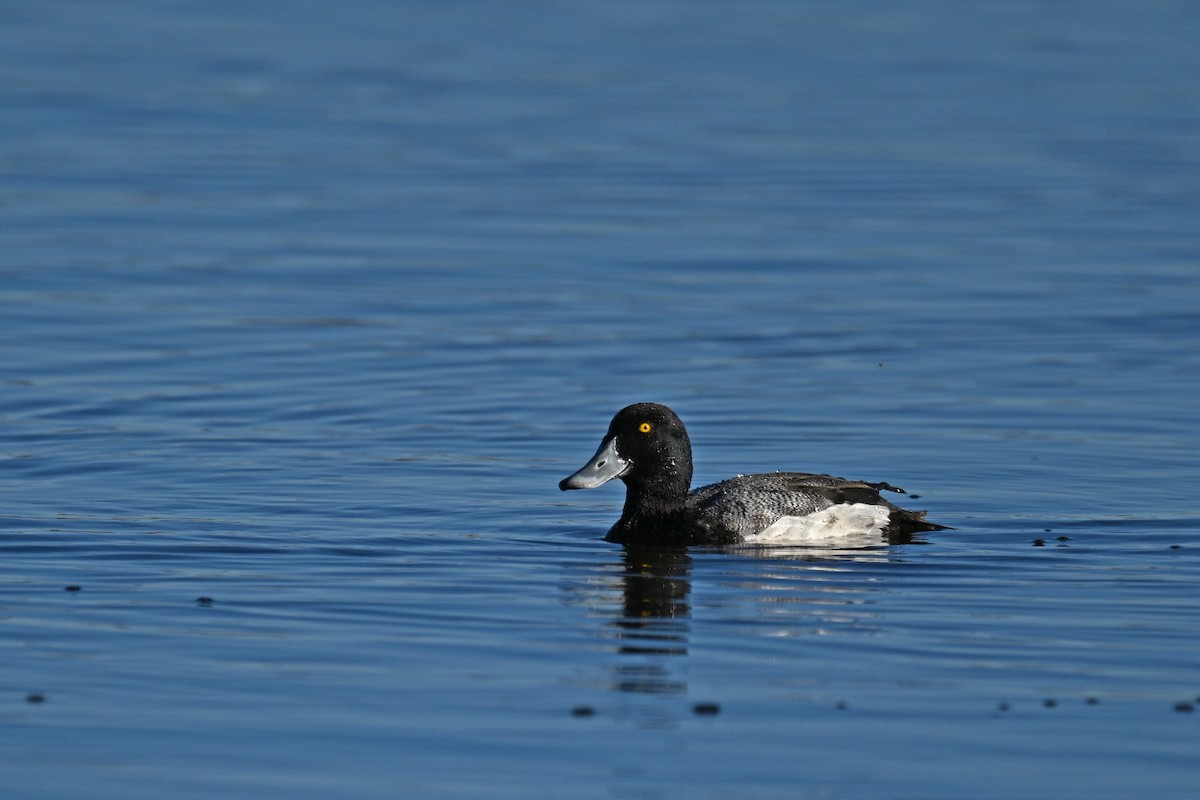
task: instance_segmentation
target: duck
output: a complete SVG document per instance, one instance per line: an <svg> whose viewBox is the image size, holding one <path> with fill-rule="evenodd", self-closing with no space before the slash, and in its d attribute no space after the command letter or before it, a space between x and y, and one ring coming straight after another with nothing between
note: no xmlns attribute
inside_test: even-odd
<svg viewBox="0 0 1200 800"><path fill-rule="evenodd" d="M657 403L641 402L622 408L613 418L594 456L580 469L558 483L561 491L596 488L618 477L627 487L622 515L606 534L606 541L631 545L763 545L831 543L865 537L890 543L911 541L914 533L949 529L925 519L927 512L902 509L882 497L882 491L901 493L905 490L885 482L865 482L816 473L784 472L742 475L691 490L693 468L691 442L683 422L671 408Z"/></svg>

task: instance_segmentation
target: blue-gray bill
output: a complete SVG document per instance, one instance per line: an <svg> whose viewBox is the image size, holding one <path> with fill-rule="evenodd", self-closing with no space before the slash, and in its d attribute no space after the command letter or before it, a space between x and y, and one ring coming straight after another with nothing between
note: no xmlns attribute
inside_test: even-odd
<svg viewBox="0 0 1200 800"><path fill-rule="evenodd" d="M630 466L630 462L620 457L616 450L615 436L602 442L596 453L585 466L559 483L560 490L583 489L595 488L625 473Z"/></svg>

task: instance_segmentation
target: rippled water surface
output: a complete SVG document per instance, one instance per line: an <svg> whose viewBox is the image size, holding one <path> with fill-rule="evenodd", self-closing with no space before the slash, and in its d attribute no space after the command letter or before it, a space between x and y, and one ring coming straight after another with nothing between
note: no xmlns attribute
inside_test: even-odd
<svg viewBox="0 0 1200 800"><path fill-rule="evenodd" d="M1192 797L1200 781L1200 414L1200 14L1193 3L707 3L123 3L10 2L0 12L0 772L5 798L393 798ZM909 545L849 550L626 551L601 539L621 508L620 486L561 495L555 483L588 459L616 409L638 399L669 403L683 416L696 448L696 482L774 468L828 472L904 485L946 530Z"/></svg>

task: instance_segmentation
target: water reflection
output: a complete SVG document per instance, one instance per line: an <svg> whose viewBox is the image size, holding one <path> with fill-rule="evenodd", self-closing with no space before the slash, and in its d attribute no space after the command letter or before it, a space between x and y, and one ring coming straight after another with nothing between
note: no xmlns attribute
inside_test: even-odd
<svg viewBox="0 0 1200 800"><path fill-rule="evenodd" d="M693 574L698 559L721 568L705 575L713 579L713 602L727 607L726 613L743 632L757 630L767 636L819 634L830 624L863 625L863 593L877 591L879 585L856 580L849 574L862 566L890 561L897 557L890 545L900 543L881 538L837 547L748 547L721 551L651 548L626 546L616 561L603 567L604 580L590 582L582 601L605 616L601 636L615 645L612 651L621 658L609 668L608 688L625 694L683 694L688 684L679 674L677 658L688 656L693 612L692 592ZM748 609L752 617L749 628L743 616ZM779 613L790 608L783 619Z"/></svg>
<svg viewBox="0 0 1200 800"><path fill-rule="evenodd" d="M623 551L621 581L623 601L623 616L613 623L632 640L648 638L656 639L664 620L677 620L681 626L690 614L689 598L691 589L692 558L685 549L670 550L633 548L627 547ZM646 652L631 645L622 652Z"/></svg>
<svg viewBox="0 0 1200 800"><path fill-rule="evenodd" d="M873 561L888 560L892 554L891 546L927 544L926 540L919 538L927 532L891 531L862 531L852 534L839 536L836 540L812 545L750 545L726 548L725 552L753 558L808 562L851 561Z"/></svg>
<svg viewBox="0 0 1200 800"><path fill-rule="evenodd" d="M676 657L687 656L690 631L693 557L684 549L646 549L627 547L619 551L619 557L607 563L590 564L579 582L564 583L564 601L570 605L582 605L602 621L594 633L604 644L603 651L617 656L618 660L605 668L608 674L601 684L609 691L639 694L674 694L686 692L687 685L671 671L671 663Z"/></svg>

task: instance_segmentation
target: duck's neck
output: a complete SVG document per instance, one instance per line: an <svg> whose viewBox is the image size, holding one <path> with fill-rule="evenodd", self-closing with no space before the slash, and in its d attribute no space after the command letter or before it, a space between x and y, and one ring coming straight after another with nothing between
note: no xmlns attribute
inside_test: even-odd
<svg viewBox="0 0 1200 800"><path fill-rule="evenodd" d="M671 471L656 474L648 480L627 483L626 497L621 520L630 536L653 535L655 531L678 524L686 504L690 483L690 476Z"/></svg>

